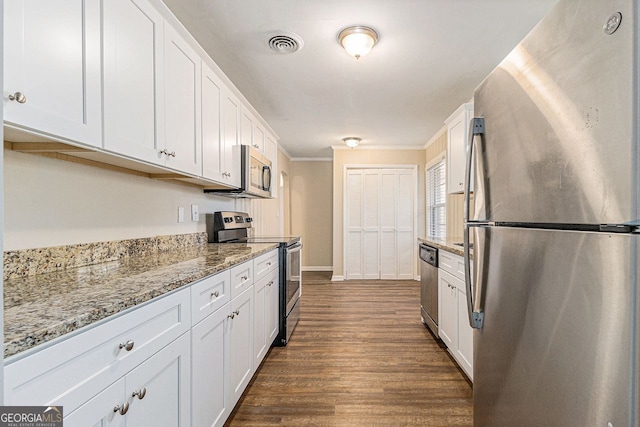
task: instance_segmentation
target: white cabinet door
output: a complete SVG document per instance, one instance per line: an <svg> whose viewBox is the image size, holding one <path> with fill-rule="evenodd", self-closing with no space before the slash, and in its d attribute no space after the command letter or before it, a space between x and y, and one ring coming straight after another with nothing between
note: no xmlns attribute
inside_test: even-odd
<svg viewBox="0 0 640 427"><path fill-rule="evenodd" d="M203 166L203 177L219 182L223 182L223 172L225 172L225 145L222 139L221 126L221 117L222 83L214 72L202 61L202 113L201 124L202 128Z"/></svg>
<svg viewBox="0 0 640 427"><path fill-rule="evenodd" d="M451 351L454 352L458 344L458 301L457 303L458 291L456 285L456 278L439 268L439 323L438 328L439 336Z"/></svg>
<svg viewBox="0 0 640 427"><path fill-rule="evenodd" d="M266 298L267 288L266 284L268 281L266 277L254 284L254 314L253 337L253 349L254 371L258 367L266 354L268 349L266 323L266 314L267 302Z"/></svg>
<svg viewBox="0 0 640 427"><path fill-rule="evenodd" d="M162 16L145 0L111 0L103 2L104 92L104 148L140 160L165 165L165 156L159 152L165 148L163 124L164 124L163 31L164 22Z"/></svg>
<svg viewBox="0 0 640 427"><path fill-rule="evenodd" d="M447 177L447 185L448 193L462 193L464 189L466 162L466 154L469 124L473 114L473 104L468 103L461 106L445 121L448 129ZM473 185L470 190L473 191Z"/></svg>
<svg viewBox="0 0 640 427"><path fill-rule="evenodd" d="M231 400L227 396L227 389L224 385L228 382L228 378L225 374L226 368L229 364L229 337L230 305L228 304L206 318L192 329L192 422L194 426L201 427L222 426L233 406L228 406Z"/></svg>
<svg viewBox="0 0 640 427"><path fill-rule="evenodd" d="M125 382L124 377L120 379L64 418L64 427L124 427L129 404L126 394Z"/></svg>
<svg viewBox="0 0 640 427"><path fill-rule="evenodd" d="M199 56L183 38L169 25L165 23L164 42L164 72L165 126L165 150L166 166L184 172L200 176L202 172L202 148L200 123L201 115L201 61Z"/></svg>
<svg viewBox="0 0 640 427"><path fill-rule="evenodd" d="M127 415L127 426L182 427L190 427L190 421L190 335L186 333L160 351L125 376L126 395L131 403ZM139 393L136 397L133 393Z"/></svg>
<svg viewBox="0 0 640 427"><path fill-rule="evenodd" d="M267 289L266 298L266 318L267 340L268 345L271 345L274 341L279 332L279 268L276 268L272 274L273 274L266 285Z"/></svg>
<svg viewBox="0 0 640 427"><path fill-rule="evenodd" d="M95 146L102 146L101 126L101 106L100 9L99 2L83 0L56 0L40 1L4 0L4 120L19 127ZM26 98L23 103L18 99L11 101L8 96L21 92Z"/></svg>
<svg viewBox="0 0 640 427"><path fill-rule="evenodd" d="M456 359L462 368L467 374L472 381L473 379L473 329L469 323L466 297L466 293L464 289L464 282L459 281L458 286L462 286L462 288L458 288L458 294L457 298L458 302L458 346L456 350Z"/></svg>
<svg viewBox="0 0 640 427"><path fill-rule="evenodd" d="M255 120L252 132L252 146L256 149L262 153L265 153L265 131L263 127Z"/></svg>
<svg viewBox="0 0 640 427"><path fill-rule="evenodd" d="M241 144L250 146L253 145L253 131L255 118L247 111L242 108L241 119Z"/></svg>
<svg viewBox="0 0 640 427"><path fill-rule="evenodd" d="M251 379L253 372L253 354L252 350L253 336L252 332L254 327L253 316L254 311L253 288L251 287L231 301L231 314L233 317L229 322L230 339L229 344L229 361L227 372L229 376L229 380L226 385L228 386L228 395L231 400L228 404L230 408L234 406Z"/></svg>
<svg viewBox="0 0 640 427"><path fill-rule="evenodd" d="M237 187L241 185L240 169L239 142L240 120L240 104L236 97L226 88L224 89L221 108L222 110L222 125L223 129L222 133L224 152L223 160L224 168L223 174L226 184Z"/></svg>

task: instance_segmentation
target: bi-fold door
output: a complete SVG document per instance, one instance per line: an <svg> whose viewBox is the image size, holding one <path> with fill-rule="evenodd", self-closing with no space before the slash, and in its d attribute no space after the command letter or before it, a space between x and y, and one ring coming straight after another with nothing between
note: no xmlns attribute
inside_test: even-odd
<svg viewBox="0 0 640 427"><path fill-rule="evenodd" d="M346 208L345 249L345 279L413 279L415 268L415 238L414 221L416 177L414 169L347 169L345 203Z"/></svg>

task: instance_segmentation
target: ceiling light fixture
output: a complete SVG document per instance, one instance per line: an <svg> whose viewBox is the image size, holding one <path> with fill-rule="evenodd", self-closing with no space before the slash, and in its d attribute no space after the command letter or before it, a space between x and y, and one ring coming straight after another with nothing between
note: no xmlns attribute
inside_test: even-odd
<svg viewBox="0 0 640 427"><path fill-rule="evenodd" d="M367 55L376 44L379 37L377 32L370 27L362 26L353 26L343 29L338 35L338 41L348 53L358 59L363 56Z"/></svg>
<svg viewBox="0 0 640 427"><path fill-rule="evenodd" d="M349 147L352 148L352 149L357 147L361 141L361 138L353 137L345 137L347 138L343 138L344 143Z"/></svg>

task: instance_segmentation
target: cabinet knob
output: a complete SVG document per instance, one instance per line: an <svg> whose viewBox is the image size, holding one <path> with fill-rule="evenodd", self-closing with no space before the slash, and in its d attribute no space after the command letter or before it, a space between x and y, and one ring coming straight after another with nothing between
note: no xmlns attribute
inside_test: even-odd
<svg viewBox="0 0 640 427"><path fill-rule="evenodd" d="M125 415L128 411L129 407L129 403L127 402L123 403L125 404L115 406L113 410L114 413L118 412L122 415Z"/></svg>
<svg viewBox="0 0 640 427"><path fill-rule="evenodd" d="M134 345L134 341L133 340L129 340L125 343L120 343L119 345L119 349L125 348L127 350L125 351L130 351L133 349Z"/></svg>
<svg viewBox="0 0 640 427"><path fill-rule="evenodd" d="M239 316L240 313L239 310L235 310L233 313L238 316Z"/></svg>
<svg viewBox="0 0 640 427"><path fill-rule="evenodd" d="M132 397L136 397L137 396L139 400L141 400L145 397L146 393L146 388L143 387L141 390L134 390L132 394Z"/></svg>
<svg viewBox="0 0 640 427"><path fill-rule="evenodd" d="M26 96L23 93L19 92L15 92L14 94L10 94L8 97L9 100L13 101L17 101L17 102L22 104L26 102L27 100Z"/></svg>
<svg viewBox="0 0 640 427"><path fill-rule="evenodd" d="M267 262L266 265L267 266L271 266L272 265L271 262Z"/></svg>
<svg viewBox="0 0 640 427"><path fill-rule="evenodd" d="M211 297L216 297L216 299L219 295L219 291L215 291L211 293Z"/></svg>
<svg viewBox="0 0 640 427"><path fill-rule="evenodd" d="M232 314L227 315L227 318L234 319L235 315L235 312L230 313Z"/></svg>
<svg viewBox="0 0 640 427"><path fill-rule="evenodd" d="M176 156L176 155L175 151L173 151L169 154L170 156L175 158Z"/></svg>
<svg viewBox="0 0 640 427"><path fill-rule="evenodd" d="M267 283L267 286L272 286L274 282L272 281L271 281Z"/></svg>
<svg viewBox="0 0 640 427"><path fill-rule="evenodd" d="M248 276L241 276L241 279L244 281L248 279Z"/></svg>

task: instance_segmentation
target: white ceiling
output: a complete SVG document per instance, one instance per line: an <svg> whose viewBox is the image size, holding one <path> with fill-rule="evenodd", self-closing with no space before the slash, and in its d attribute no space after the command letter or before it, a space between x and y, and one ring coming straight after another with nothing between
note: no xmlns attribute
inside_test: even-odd
<svg viewBox="0 0 640 427"><path fill-rule="evenodd" d="M280 137L280 143L294 158L332 157L331 145L342 145L342 137L357 136L363 139L362 146L422 146L443 126L443 122L459 105L472 97L474 89L547 12L557 0L163 0ZM380 41L369 55L357 61L343 50L336 40L339 30L352 25L368 25L379 31ZM303 50L283 56L267 47L268 34L279 30L293 32L304 40Z"/></svg>

